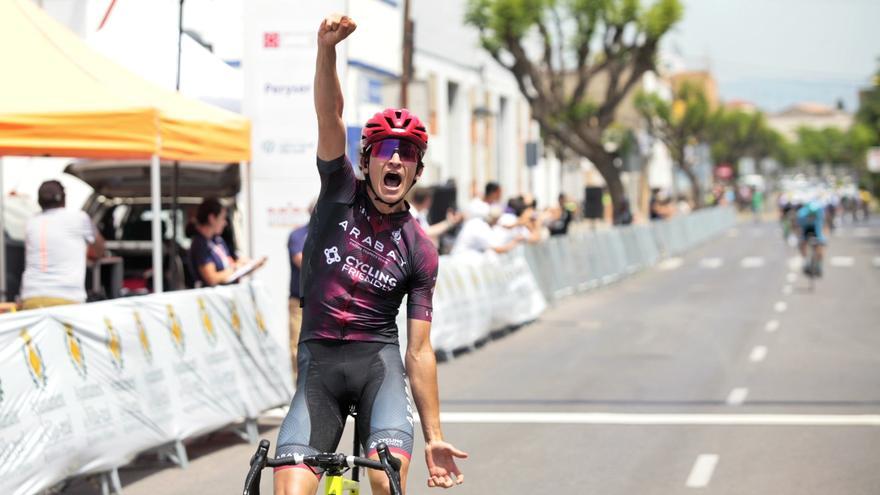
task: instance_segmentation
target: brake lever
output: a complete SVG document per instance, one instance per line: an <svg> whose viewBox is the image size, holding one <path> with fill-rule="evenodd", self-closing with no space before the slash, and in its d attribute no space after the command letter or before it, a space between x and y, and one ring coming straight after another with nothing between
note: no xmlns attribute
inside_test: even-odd
<svg viewBox="0 0 880 495"><path fill-rule="evenodd" d="M377 452L386 474L388 476L392 495L398 495L402 493L400 478L401 461L390 454L387 446L384 442L377 445Z"/></svg>

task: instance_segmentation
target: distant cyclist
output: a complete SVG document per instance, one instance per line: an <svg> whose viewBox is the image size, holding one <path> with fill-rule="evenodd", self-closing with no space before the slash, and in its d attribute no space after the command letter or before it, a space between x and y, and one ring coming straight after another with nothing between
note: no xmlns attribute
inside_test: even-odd
<svg viewBox="0 0 880 495"><path fill-rule="evenodd" d="M405 109L388 109L372 117L362 129L360 169L365 179L359 181L345 153L346 133L343 117L343 98L336 70L336 45L357 29L353 19L336 16L323 20L318 32L318 51L314 84L318 131L317 165L322 186L309 226L302 267L301 289L303 317L299 346L297 390L278 436L276 457L336 451L349 411L355 407L360 441L369 457L377 458L376 445L383 441L402 462L401 477L404 489L413 446L414 411L408 397L406 380L409 376L424 438L429 487L449 488L464 481L454 459L468 456L445 441L441 432L435 356L430 341L432 298L438 267L438 251L419 226L404 198L421 175L428 137L420 119ZM315 494L321 474L302 464L275 472L275 494ZM396 317L404 295L408 301L406 368L401 360ZM385 474L369 471L373 494L389 494Z"/></svg>
<svg viewBox="0 0 880 495"><path fill-rule="evenodd" d="M823 233L825 226L825 221L824 217L825 209L824 205L819 201L814 199L807 202L797 210L797 224L800 232L799 245L799 249L804 261L803 270L805 274L821 277L822 273L822 262L824 251L824 247L827 241ZM815 273L811 273L811 267L807 251L808 242L813 237L816 243L815 250L816 250L817 262L815 269Z"/></svg>

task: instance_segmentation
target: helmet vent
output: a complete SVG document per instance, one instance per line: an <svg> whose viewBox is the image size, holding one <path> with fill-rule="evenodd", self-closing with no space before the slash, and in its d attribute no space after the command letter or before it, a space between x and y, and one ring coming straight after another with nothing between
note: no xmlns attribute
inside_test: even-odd
<svg viewBox="0 0 880 495"><path fill-rule="evenodd" d="M393 124L395 123L389 117L385 117L385 119L391 128L397 127Z"/></svg>
<svg viewBox="0 0 880 495"><path fill-rule="evenodd" d="M408 127L411 121L411 118L407 118L403 123L402 127L404 128Z"/></svg>

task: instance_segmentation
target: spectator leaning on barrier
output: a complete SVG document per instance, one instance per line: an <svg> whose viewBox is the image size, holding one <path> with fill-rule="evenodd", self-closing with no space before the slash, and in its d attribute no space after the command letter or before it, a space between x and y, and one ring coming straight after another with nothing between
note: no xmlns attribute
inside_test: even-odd
<svg viewBox="0 0 880 495"><path fill-rule="evenodd" d="M66 210L65 205L65 192L62 184L54 179L41 184L38 191L38 202L43 211L27 222L26 230L26 256L22 285L23 309L82 303L86 301L85 280L87 259L95 259L103 255L104 240L86 213L82 211Z"/></svg>
<svg viewBox="0 0 880 495"><path fill-rule="evenodd" d="M462 214L454 211L451 208L447 213L446 219L433 225L429 223L428 217L428 213L431 207L433 199L433 193L429 188L418 187L413 189L411 196L410 211L413 216L418 222L423 231L427 234L436 247L439 245L439 238L444 234L459 224L463 218Z"/></svg>
<svg viewBox="0 0 880 495"><path fill-rule="evenodd" d="M303 259L303 252L309 227L308 222L293 230L289 236L287 245L291 272L289 292L289 331L290 353L294 384L298 374L297 353L302 320L301 295L300 277ZM309 215L313 214L314 203L309 206Z"/></svg>
<svg viewBox="0 0 880 495"><path fill-rule="evenodd" d="M452 250L453 255L474 252L482 253L490 250L500 254L511 250L522 241L518 238L507 241L501 238L493 231L493 227L502 215L502 210L497 207L491 207L483 202L472 202L469 208L469 219L465 222Z"/></svg>
<svg viewBox="0 0 880 495"><path fill-rule="evenodd" d="M193 239L190 249L190 263L194 277L198 282L198 286L214 286L224 284L229 282L236 269L247 264L248 260L235 257L221 236L227 224L227 210L217 198L210 197L205 199L198 207L195 220L187 225L186 234ZM259 266L263 264L265 259L260 261Z"/></svg>

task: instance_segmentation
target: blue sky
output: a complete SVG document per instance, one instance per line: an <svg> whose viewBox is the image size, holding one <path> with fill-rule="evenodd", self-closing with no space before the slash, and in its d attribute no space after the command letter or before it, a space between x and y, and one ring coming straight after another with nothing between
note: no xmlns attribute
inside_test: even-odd
<svg viewBox="0 0 880 495"><path fill-rule="evenodd" d="M718 81L722 98L750 100L766 110L775 111L800 101L813 101L830 104L842 99L848 111L856 109L858 88L866 86L877 67L877 59L880 55L880 0L684 0L686 15L664 42L664 49L683 58L689 68L710 68Z"/></svg>

